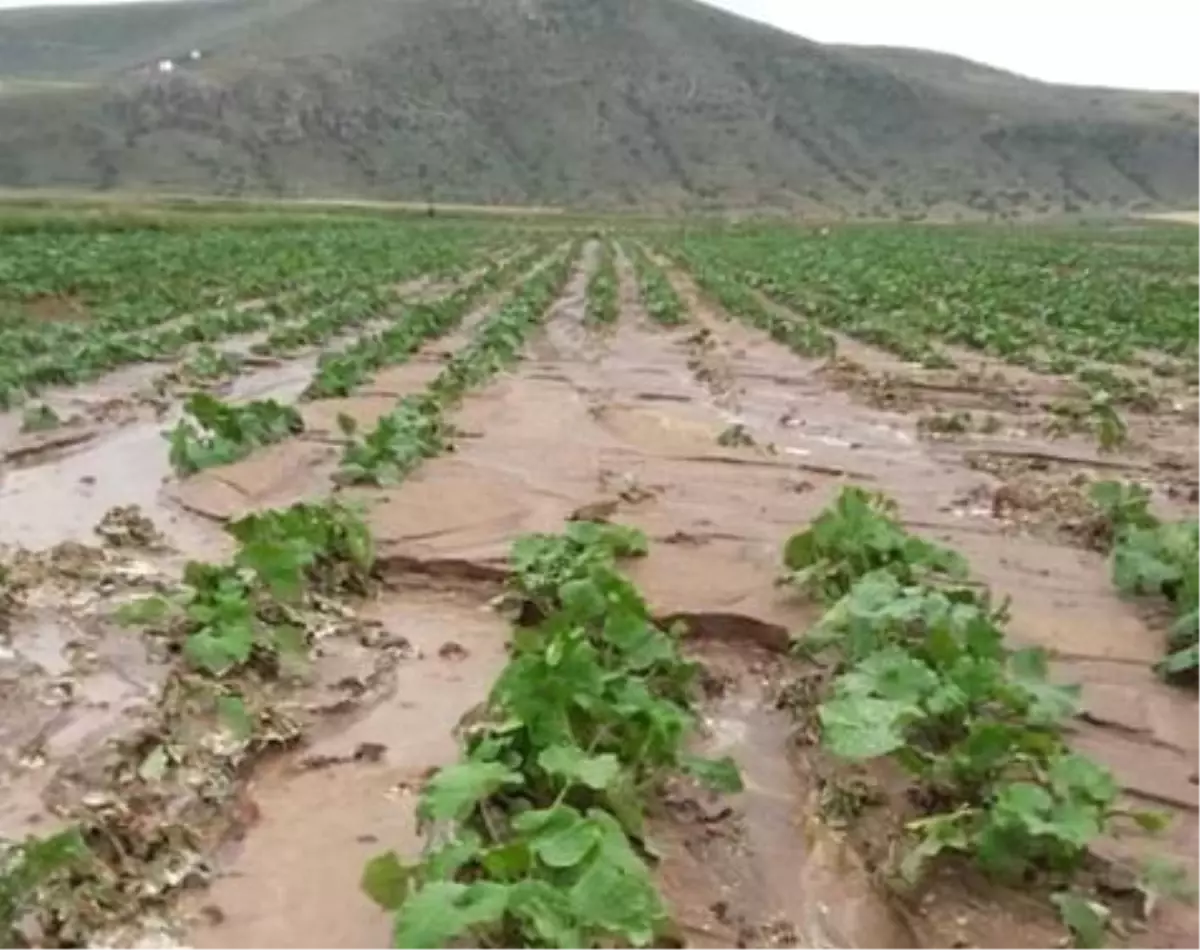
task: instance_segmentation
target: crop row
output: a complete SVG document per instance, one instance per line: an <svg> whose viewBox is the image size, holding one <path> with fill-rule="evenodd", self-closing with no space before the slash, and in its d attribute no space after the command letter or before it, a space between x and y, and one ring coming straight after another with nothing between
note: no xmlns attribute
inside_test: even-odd
<svg viewBox="0 0 1200 950"><path fill-rule="evenodd" d="M172 690L183 690L190 718L176 735L180 723L168 718L147 731L163 744L153 747L132 777L122 772L115 779L127 795L133 783L151 787L195 781L198 775L230 773L252 750L266 746L276 725L267 687L290 665L306 660L316 628L328 632L329 597L366 594L371 589L374 548L371 533L357 510L336 500L249 515L226 526L238 547L228 563L189 562L177 590L128 602L115 616L126 625L150 628L184 660ZM28 925L64 946L85 940L112 921L112 913L128 914L145 891L138 862L109 846L119 839L139 855L163 850L158 838L128 838L130 829L109 829L105 823L114 815L85 813L79 825L57 834L16 843L0 842L0 941L13 942ZM453 358L422 399L438 411L511 361L564 280L575 253L551 263L526 280L510 302L484 324L464 350ZM196 741L206 725L225 734L220 741ZM186 837L187 812L174 816L181 836ZM213 401L206 407L210 415L231 409ZM151 837L159 832L151 822L143 830ZM268 429L279 420L261 420ZM206 719L206 705L216 722Z"/></svg>
<svg viewBox="0 0 1200 950"><path fill-rule="evenodd" d="M341 264L337 274L315 275L321 280L254 307L230 305L204 310L136 332L112 330L96 323L80 326L74 342L62 341L39 357L5 350L0 360L0 408L13 405L48 386L73 384L92 379L120 366L136 362L155 361L178 356L189 344L216 341L231 335L271 329L299 316L309 328L324 324L341 329L359 325L399 303L394 289L387 285L399 277L423 271L446 276L464 268L471 258L458 249L441 248L435 256L416 258L404 265L383 253L352 269Z"/></svg>
<svg viewBox="0 0 1200 950"><path fill-rule="evenodd" d="M647 315L658 324L669 327L681 325L686 321L681 300L662 269L647 253L641 245L628 245L631 263L637 280L640 298Z"/></svg>
<svg viewBox="0 0 1200 950"><path fill-rule="evenodd" d="M1123 595L1161 597L1171 606L1173 614L1167 637L1167 654L1158 669L1167 678L1195 677L1200 666L1200 526L1194 518L1165 523L1149 512L1149 492L1140 486L1115 482L1096 482L1091 489L1092 500L1105 515L1112 528L1112 575L1114 584Z"/></svg>
<svg viewBox="0 0 1200 950"><path fill-rule="evenodd" d="M673 245L684 258L702 269L716 262L748 286L758 288L803 316L920 361L939 341L961 344L1045 371L1075 373L1091 362L1136 363L1143 351L1156 351L1195 363L1197 315L1194 284L1187 269L1164 275L1105 266L1109 250L1098 242L1063 242L1056 257L1049 255L1044 241L1032 252L1021 253L1021 243L987 242L946 229L895 230L847 228L827 232L765 229L687 235Z"/></svg>
<svg viewBox="0 0 1200 950"><path fill-rule="evenodd" d="M277 318L306 313L310 308L335 306L350 293L385 293L384 284L401 282L419 275L441 275L458 269L465 260L485 252L478 240L462 234L442 235L443 240L418 240L403 231L389 235L371 232L371 242L334 242L343 257L309 265L304 254L271 261L272 279L251 278L235 264L208 276L211 293L174 296L167 283L141 276L134 285L139 291L133 299L95 308L85 320L56 323L8 323L0 325L0 392L10 392L10 400L24 389L87 378L123 362L150 360L173 353L183 344L217 338L226 333L263 329ZM254 246L240 248L251 262Z"/></svg>
<svg viewBox="0 0 1200 950"><path fill-rule="evenodd" d="M410 306L385 330L362 337L342 351L322 354L317 370L302 399L345 397L381 368L406 362L423 344L451 330L487 289L506 283L514 273L527 267L534 252L529 255L519 255L502 265L490 267L482 275L438 302ZM169 434L171 464L175 471L183 475L240 460L259 448L305 431L301 414L293 407L268 399L230 405L201 392L188 399L184 415ZM374 447L389 429L385 424L366 442ZM386 441L397 448L397 436ZM361 462L363 449L357 450Z"/></svg>
<svg viewBox="0 0 1200 950"><path fill-rule="evenodd" d="M453 356L422 393L404 397L368 431L360 434L352 419L344 415L339 421L349 441L344 450L339 475L347 483L383 485L393 484L405 478L424 458L438 455L447 449L449 428L444 413L459 402L466 390L485 382L516 359L529 335L539 324L546 310L561 289L577 254L577 247L528 278L506 303L477 329L469 342Z"/></svg>
<svg viewBox="0 0 1200 950"><path fill-rule="evenodd" d="M654 882L646 839L645 800L670 773L688 772L720 791L740 791L740 775L731 760L711 761L687 754L683 745L698 721L693 706L696 666L682 657L677 636L656 625L639 590L617 569L618 558L645 554L646 538L635 529L579 521L560 534L519 538L512 547L513 593L536 623L514 629L510 659L463 737L462 760L433 774L422 793L417 812L428 842L419 861L407 865L392 851L373 859L364 870L363 888L394 916L393 945L404 949L453 946L558 947L652 946L674 937L667 908Z"/></svg>
<svg viewBox="0 0 1200 950"><path fill-rule="evenodd" d="M595 327L614 325L618 317L618 282L612 246L607 242L602 242L599 247L598 262L588 282L585 322Z"/></svg>
<svg viewBox="0 0 1200 950"><path fill-rule="evenodd" d="M1014 650L1006 644L1006 607L992 602L986 589L968 583L968 566L957 553L908 534L895 517L894 504L884 497L851 486L827 510L787 542L783 558L793 585L830 605L822 618L795 646L808 655L833 654L832 674L818 712L822 744L834 755L858 763L886 759L912 783L906 798L918 810L903 826L908 845L897 867L903 880L915 883L930 862L951 853L967 858L990 877L1010 884L1029 883L1051 896L1078 939L1092 945L1104 928L1105 912L1094 897L1072 889L1073 877L1100 836L1122 821L1155 831L1165 822L1161 815L1121 808L1116 781L1104 767L1068 748L1064 730L1077 709L1079 689L1050 683L1046 653L1039 649Z"/></svg>
<svg viewBox="0 0 1200 950"><path fill-rule="evenodd" d="M718 303L728 313L768 333L772 338L800 355L812 357L830 355L836 350L836 342L813 321L782 314L773 309L728 264L719 252L689 246L671 248L673 256L688 267L698 287Z"/></svg>

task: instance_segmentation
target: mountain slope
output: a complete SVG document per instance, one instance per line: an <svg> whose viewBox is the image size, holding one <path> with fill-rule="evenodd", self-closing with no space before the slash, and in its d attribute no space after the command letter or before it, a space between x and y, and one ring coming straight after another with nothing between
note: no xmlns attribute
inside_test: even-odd
<svg viewBox="0 0 1200 950"><path fill-rule="evenodd" d="M152 188L189 191L424 198L448 201L764 205L878 213L939 208L1190 207L1196 203L1197 97L1056 87L933 53L820 45L687 0L193 0L185 3L139 6L0 13L0 185ZM203 55L164 75L153 70L157 59L186 57L193 48Z"/></svg>

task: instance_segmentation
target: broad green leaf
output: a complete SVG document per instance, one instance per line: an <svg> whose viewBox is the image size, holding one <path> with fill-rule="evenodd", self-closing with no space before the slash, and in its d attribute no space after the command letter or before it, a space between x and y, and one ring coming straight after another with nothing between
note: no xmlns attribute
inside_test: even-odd
<svg viewBox="0 0 1200 950"><path fill-rule="evenodd" d="M545 748L538 756L538 765L549 774L560 776L574 782L578 782L600 791L607 787L621 771L620 761L613 754L606 754L591 756L576 746L561 744Z"/></svg>
<svg viewBox="0 0 1200 950"><path fill-rule="evenodd" d="M1053 893L1050 898L1058 909L1060 917L1072 934L1074 946L1081 948L1102 948L1105 943L1105 935L1110 912L1104 905L1067 891Z"/></svg>
<svg viewBox="0 0 1200 950"><path fill-rule="evenodd" d="M161 781L170 765L170 759L166 748L162 745L157 745L144 758L138 768L138 776L147 783L156 783Z"/></svg>
<svg viewBox="0 0 1200 950"><path fill-rule="evenodd" d="M254 630L250 623L230 623L219 628L207 627L189 636L184 645L184 654L198 667L214 675L220 676L234 667L246 662L250 658L254 644Z"/></svg>
<svg viewBox="0 0 1200 950"><path fill-rule="evenodd" d="M430 821L461 820L481 801L505 786L521 784L523 780L520 774L497 762L468 761L442 768L429 781L423 793L419 807L420 816Z"/></svg>
<svg viewBox="0 0 1200 950"><path fill-rule="evenodd" d="M506 911L509 892L508 886L481 881L470 886L450 881L432 881L411 894L396 913L393 932L393 945L400 950L420 950L445 947L457 938L465 937L473 928L498 922Z"/></svg>
<svg viewBox="0 0 1200 950"><path fill-rule="evenodd" d="M573 618L580 622L584 622L598 618L604 615L606 607L606 600L598 585L592 579L578 579L566 582L559 587L558 595L563 609Z"/></svg>
<svg viewBox="0 0 1200 950"><path fill-rule="evenodd" d="M227 694L219 696L216 703L218 715L223 724L236 739L243 740L250 738L254 731L254 722L247 709L243 699L239 696Z"/></svg>
<svg viewBox="0 0 1200 950"><path fill-rule="evenodd" d="M535 946L562 947L580 947L586 945L578 926L568 893L547 881L528 877L514 885L510 894L508 912L517 918L540 939L530 942Z"/></svg>
<svg viewBox="0 0 1200 950"><path fill-rule="evenodd" d="M549 810L526 812L514 819L514 828L521 833L528 836L529 847L543 863L554 868L570 868L580 863L599 843L602 832L597 826L570 807L560 805Z"/></svg>
<svg viewBox="0 0 1200 950"><path fill-rule="evenodd" d="M361 880L361 888L374 902L386 910L396 910L403 904L407 895L413 870L402 863L395 852L389 851L370 860L364 869Z"/></svg>
<svg viewBox="0 0 1200 950"><path fill-rule="evenodd" d="M1051 764L1047 775L1052 787L1057 794L1064 797L1080 794L1093 802L1106 805L1115 799L1119 787L1110 772L1089 758L1078 754L1061 754Z"/></svg>
<svg viewBox="0 0 1200 950"><path fill-rule="evenodd" d="M166 620L173 614L178 612L177 606L169 599L159 596L149 596L136 599L123 604L116 610L114 617L119 624L132 626L151 625L159 624Z"/></svg>
<svg viewBox="0 0 1200 950"><path fill-rule="evenodd" d="M867 759L886 755L905 745L906 739L903 730L903 721L910 708L909 704L858 696L833 699L821 705L819 712L824 744L836 754L848 759Z"/></svg>

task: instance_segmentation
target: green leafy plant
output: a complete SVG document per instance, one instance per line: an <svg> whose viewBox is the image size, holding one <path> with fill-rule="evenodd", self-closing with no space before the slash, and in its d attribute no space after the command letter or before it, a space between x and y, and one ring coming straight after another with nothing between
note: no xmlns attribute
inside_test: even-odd
<svg viewBox="0 0 1200 950"><path fill-rule="evenodd" d="M1096 438L1102 452L1114 452L1124 448L1128 443L1128 426L1114 405L1106 392L1094 395L1089 405L1089 409L1094 422Z"/></svg>
<svg viewBox="0 0 1200 950"><path fill-rule="evenodd" d="M662 269L653 262L642 248L636 247L633 251L631 257L637 278L642 303L648 316L655 322L663 326L670 327L682 325L686 321L681 300Z"/></svg>
<svg viewBox="0 0 1200 950"><path fill-rule="evenodd" d="M616 322L618 315L618 303L617 299L618 281L612 247L606 243L601 245L598 264L588 283L587 292L586 321L594 326L606 326Z"/></svg>
<svg viewBox="0 0 1200 950"><path fill-rule="evenodd" d="M800 589L817 593L823 600L832 601L846 594L857 578L874 570L886 569L906 584L928 575L957 581L966 577L967 566L961 556L951 550L910 535L896 519L894 503L882 495L851 486L843 490L833 506L818 516L806 530L796 533L787 541L784 551L784 563L788 571L787 580Z"/></svg>
<svg viewBox="0 0 1200 950"><path fill-rule="evenodd" d="M66 877L88 859L89 851L79 830L73 828L45 837L31 837L22 842L6 842L0 838L0 944L10 947L23 945L19 928L25 913L36 908L40 891L57 881L66 884Z"/></svg>
<svg viewBox="0 0 1200 950"><path fill-rule="evenodd" d="M185 361L180 368L183 379L200 383L211 383L230 378L237 375L242 365L242 359L236 354L218 350L211 345L205 344L198 348L195 354Z"/></svg>
<svg viewBox="0 0 1200 950"><path fill-rule="evenodd" d="M281 441L289 436L303 431L303 420L295 409L270 400L252 402L239 405L228 405L206 393L195 393L185 403L185 415L167 437L170 444L170 462L177 473L187 475L212 467L231 463L246 457L256 448Z"/></svg>
<svg viewBox="0 0 1200 950"><path fill-rule="evenodd" d="M731 761L711 762L686 755L682 744L695 719L689 704L693 668L679 655L677 639L654 624L638 591L616 568L619 556L645 551L645 539L636 531L602 524L573 523L562 536L541 535L518 540L512 558L514 590L535 607L536 622L517 631L510 661L497 681L482 712L464 735L464 760L433 775L422 795L417 812L429 838L422 860L409 866L390 853L374 859L364 871L363 889L395 914L394 944L398 947L449 946L464 940L481 945L585 947L650 945L668 931L669 915L654 883L643 844L642 799L665 771L687 770L727 791L740 789L740 779Z"/></svg>
<svg viewBox="0 0 1200 950"><path fill-rule="evenodd" d="M1116 783L1105 768L1067 748L1063 728L1076 711L1078 689L1049 682L1047 656L1038 649L1010 650L1005 643L1006 609L993 605L985 589L965 586L966 563L906 534L886 500L850 487L807 531L793 538L784 552L788 568L820 569L816 592L834 601L822 618L796 645L812 656L832 651L837 661L818 712L822 743L833 755L856 762L887 757L909 776L927 813L906 824L911 843L898 868L905 880L916 881L927 862L948 851L967 855L992 877L1018 882L1040 874L1060 881L1081 866L1089 845L1118 819L1128 819L1149 830L1161 826L1160 816L1119 808ZM1075 902L1066 902L1064 917L1082 927L1084 916Z"/></svg>
<svg viewBox="0 0 1200 950"><path fill-rule="evenodd" d="M344 415L339 417L339 428L350 440L344 449L339 475L345 483L384 486L398 484L426 458L440 454L446 447L447 441L439 408L434 400L424 397L406 397L394 409L380 418L373 429L360 440L356 438L357 427L353 419Z"/></svg>
<svg viewBox="0 0 1200 950"><path fill-rule="evenodd" d="M319 504L299 503L287 508L248 515L227 525L226 529L240 544L233 562L240 568L249 569L276 596L295 599L307 588L331 592L349 590L355 593L365 593L369 586L369 577L374 561L373 540L359 510L343 502L333 501Z"/></svg>
<svg viewBox="0 0 1200 950"><path fill-rule="evenodd" d="M1149 494L1142 486L1109 481L1095 483L1090 490L1090 498L1112 524L1112 574L1114 584L1122 594L1134 596L1160 596L1172 605L1175 616L1168 630L1167 655L1159 666L1159 672L1168 677L1195 675L1200 663L1200 532L1196 520L1162 523L1149 511Z"/></svg>
<svg viewBox="0 0 1200 950"><path fill-rule="evenodd" d="M308 591L365 591L375 555L370 533L357 511L337 502L324 504L298 504L288 508L251 515L227 525L227 531L240 543L231 563L219 565L191 561L185 568L181 589L168 595L143 598L124 606L118 617L127 624L152 626L170 632L194 667L217 678L251 662L257 652L265 657L294 656L306 652L304 633L288 605L298 603Z"/></svg>

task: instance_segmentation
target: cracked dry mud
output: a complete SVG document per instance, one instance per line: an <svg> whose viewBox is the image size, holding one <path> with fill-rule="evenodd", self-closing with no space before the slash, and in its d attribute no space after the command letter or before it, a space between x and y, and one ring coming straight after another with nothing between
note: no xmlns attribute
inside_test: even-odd
<svg viewBox="0 0 1200 950"><path fill-rule="evenodd" d="M1163 843L1196 873L1196 696L1166 687L1150 672L1162 645L1141 611L1113 593L1104 557L1062 536L1025 531L992 502L1003 481L972 461L972 453L1050 455L1049 468L1109 465L1083 440L1046 441L1028 433L1020 407L956 385L921 386L922 405L986 407L1006 416L1002 433L946 441L921 438L915 412L893 411L751 329L729 320L703 299L684 272L671 271L690 321L674 331L654 327L641 310L626 258L618 254L622 316L613 330L591 333L582 322L594 242L516 368L468 395L454 415L456 451L427 461L399 487L345 492L365 502L380 554L385 589L356 612L379 635L367 642L331 640L295 705L309 715L304 743L279 751L243 778L224 826L208 842L206 882L169 904L172 936L190 946L377 946L388 942L389 921L357 889L363 862L386 847L413 854L419 847L412 808L423 776L456 757L455 726L486 692L504 662L508 625L490 606L505 577L507 547L519 534L558 530L569 517L602 517L643 528L651 553L627 568L661 619L683 621L710 684L702 746L737 758L747 780L745 793L717 801L683 782L668 788L654 819L660 878L689 946L815 946L1046 945L1062 928L1012 899L982 912L954 882L933 882L923 904L902 905L879 886L870 855L821 815L819 771L795 741L795 722L776 700L795 670L782 651L789 634L813 622L816 610L775 587L781 544L851 482L895 496L909 528L958 548L992 589L1013 599L1012 636L1051 649L1061 676L1083 683L1085 713L1074 730L1078 745L1112 767L1131 799L1170 811L1174 822ZM493 294L452 334L427 344L409 363L383 371L353 397L304 405L307 433L180 482L169 478L160 422L140 421L5 468L0 485L0 520L22 546L44 548L66 541L96 543L91 528L114 505L138 504L174 550L118 555L146 575L176 571L182 558L219 559L227 549L220 521L329 493L339 412L369 424L404 395L421 390L498 301ZM48 826L53 782L97 744L138 722L166 674L150 647L90 621L92 582L54 576L17 618L0 665L8 689L0 703L5 835ZM1195 432L1180 424L1141 434L1155 451L1114 463L1155 481L1154 452L1195 451ZM1188 910L1169 906L1134 944L1194 946L1196 922ZM289 362L285 380L238 391L295 396L306 377ZM885 370L928 385L930 374L887 357ZM1106 841L1114 855L1138 850L1144 841ZM856 344L850 354L870 369L874 351ZM56 700L55 683L71 681L70 702ZM1163 489L1159 504L1192 510ZM1023 374L1021 386L1057 385Z"/></svg>

